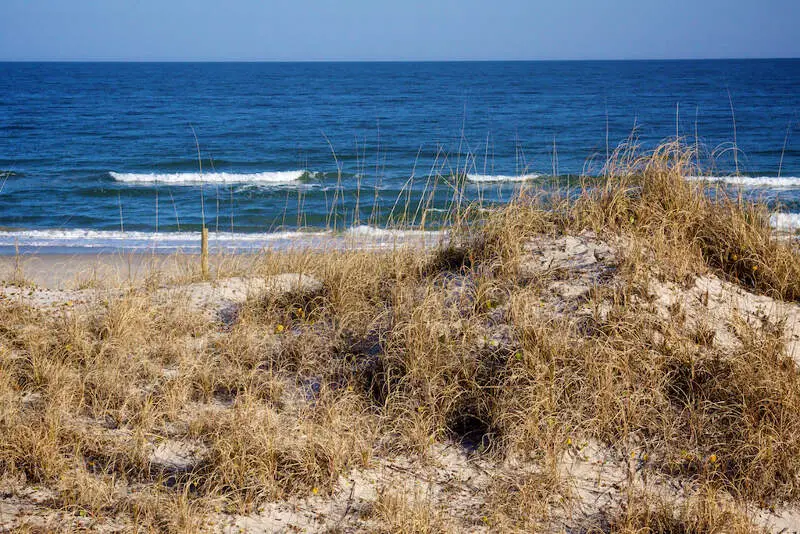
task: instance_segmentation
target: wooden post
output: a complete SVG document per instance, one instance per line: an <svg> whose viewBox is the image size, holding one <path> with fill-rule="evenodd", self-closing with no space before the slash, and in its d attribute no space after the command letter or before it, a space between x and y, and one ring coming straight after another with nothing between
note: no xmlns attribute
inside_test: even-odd
<svg viewBox="0 0 800 534"><path fill-rule="evenodd" d="M201 266L202 276L204 280L209 280L208 250L208 229L203 225L201 236Z"/></svg>

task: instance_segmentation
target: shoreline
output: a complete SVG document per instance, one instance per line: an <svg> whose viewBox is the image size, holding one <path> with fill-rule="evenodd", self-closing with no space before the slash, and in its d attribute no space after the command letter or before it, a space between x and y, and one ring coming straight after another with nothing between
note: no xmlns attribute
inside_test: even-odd
<svg viewBox="0 0 800 534"><path fill-rule="evenodd" d="M68 254L63 253L41 254L22 254L18 256L0 255L0 286L20 285L46 289L72 289L91 286L116 287L143 282L147 277L157 273L170 277L189 275L198 270L200 264L199 254L173 253L156 254L135 252L100 252L102 253ZM228 260L244 261L253 260L261 255L254 253L241 253L237 254L213 254L208 257L212 271L219 271Z"/></svg>
<svg viewBox="0 0 800 534"><path fill-rule="evenodd" d="M316 230L308 229L255 233L209 232L209 253L214 254L254 254L273 251L374 249L390 249L397 246L418 245L429 246L436 243L448 233L445 229L388 228L366 225L358 225L342 230ZM85 255L112 254L168 255L175 254L191 255L200 253L200 232L171 232L159 233L82 230L32 230L20 232L0 232L0 257L18 255Z"/></svg>
<svg viewBox="0 0 800 534"><path fill-rule="evenodd" d="M73 249L67 251L42 249L33 251L7 252L0 246L0 286L5 287L17 285L46 289L72 289L89 286L101 286L105 288L115 288L143 282L148 276L157 275L169 278L198 278L200 267L200 251L166 250L149 251L119 249L115 250ZM246 263L255 264L269 254L324 254L338 252L390 252L402 248L414 248L434 250L443 242L441 232L431 232L437 239L395 241L385 246L372 246L368 243L339 242L334 246L298 246L290 248L265 248L257 250L217 250L208 254L212 278L231 276L231 272L244 273ZM779 241L800 243L800 238L796 232L773 230Z"/></svg>

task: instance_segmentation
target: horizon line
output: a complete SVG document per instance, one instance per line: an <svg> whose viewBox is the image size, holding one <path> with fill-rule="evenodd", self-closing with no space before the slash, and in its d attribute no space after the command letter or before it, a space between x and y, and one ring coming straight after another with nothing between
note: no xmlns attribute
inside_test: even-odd
<svg viewBox="0 0 800 534"><path fill-rule="evenodd" d="M800 56L775 56L719 57L637 58L549 58L527 59L488 59L484 58L468 59L461 58L451 59L234 59L140 59L78 58L55 59L29 58L0 58L0 63L153 63L272 63L276 64L299 63L471 63L483 63L502 62L506 63L557 62L643 62L666 61L748 61L771 60L799 60Z"/></svg>

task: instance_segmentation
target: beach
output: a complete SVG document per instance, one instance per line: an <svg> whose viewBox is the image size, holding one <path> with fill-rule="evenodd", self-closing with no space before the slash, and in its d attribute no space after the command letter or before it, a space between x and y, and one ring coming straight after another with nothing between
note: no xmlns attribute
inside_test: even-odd
<svg viewBox="0 0 800 534"><path fill-rule="evenodd" d="M609 180L609 188L588 188L580 198L544 204L526 195L449 231L445 239L422 246L275 250L256 254L212 256L210 275L204 278L196 255L27 255L2 257L0 353L0 464L3 468L0 528L251 532L336 530L393 532L536 531L636 532L641 528L707 528L727 532L785 532L799 527L800 419L800 256L796 240L774 234L767 206L707 194L702 184L685 180L678 146L646 155L648 164Z"/></svg>
<svg viewBox="0 0 800 534"><path fill-rule="evenodd" d="M131 252L88 254L38 254L4 255L0 256L0 279L10 283L16 281L21 284L44 289L76 289L83 286L98 285L105 287L120 287L131 284L136 285L154 271L172 275L177 275L193 264L199 265L199 255L179 255L175 254L157 255Z"/></svg>
<svg viewBox="0 0 800 534"><path fill-rule="evenodd" d="M800 32L800 1L655 3L645 0L538 2L373 2L4 0L0 13L0 533L331 534L800 534Z"/></svg>

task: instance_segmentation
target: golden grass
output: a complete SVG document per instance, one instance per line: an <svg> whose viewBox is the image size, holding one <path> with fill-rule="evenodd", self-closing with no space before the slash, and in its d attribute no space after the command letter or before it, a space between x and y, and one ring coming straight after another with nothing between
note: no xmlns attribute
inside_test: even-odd
<svg viewBox="0 0 800 534"><path fill-rule="evenodd" d="M644 532L658 534L679 534L688 533L707 534L718 533L743 534L757 532L745 513L723 497L716 494L714 490L706 490L692 495L683 502L670 502L656 496L643 493L636 493L616 511L598 531L623 534L632 534Z"/></svg>
<svg viewBox="0 0 800 534"><path fill-rule="evenodd" d="M424 532L487 528L508 531L549 530L578 497L560 465L580 441L593 440L627 460L633 450L643 451L641 471L696 488L676 505L644 492L631 501L635 476L629 478L629 502L602 522L577 517L576 529L618 532L744 532L751 528L746 507L799 502L800 487L800 374L787 354L779 317L756 326L730 318L736 347L721 346L703 324L690 327L676 306L669 318L655 313L646 288L653 278L687 284L700 273L715 273L755 292L788 301L800 300L800 259L794 246L773 236L764 207L684 180L692 155L668 145L643 158L618 153L608 182L575 198L547 202L525 194L491 213L461 213L449 243L435 251L270 253L247 267L250 276L299 271L323 280L323 291L249 300L233 327L223 328L187 311L179 297L165 303L153 298L154 284L96 301L87 311L51 316L15 302L0 301L0 468L8 487L43 487L50 493L47 509L148 530L198 531L216 514L250 513L266 502L335 493L340 475L378 465L393 454L425 460L437 444L448 443L495 466L497 476L479 511L483 523L465 523L422 494L384 488L364 515L365 524L386 532ZM592 287L587 307L596 310L580 320L549 309L548 285L557 272L531 279L521 276L528 241L542 235L578 234L590 229L619 248L615 285ZM153 450L172 441L197 445L192 460L178 466L153 461ZM512 458L530 468L519 476L506 476L503 465Z"/></svg>
<svg viewBox="0 0 800 534"><path fill-rule="evenodd" d="M797 261L797 244L779 238L770 227L768 210L765 205L745 200L740 194L684 178L701 174L693 165L696 157L692 150L676 143L662 145L652 153L639 156L636 147L624 146L615 153L609 164L610 173L605 183L597 187L586 187L578 198L552 201L546 204L540 197L524 195L491 214L470 239L476 243L483 255L506 267L516 257L527 236L543 233L575 233L589 229L601 234L623 235L628 238L642 241L664 274L676 279L686 279L710 269L751 290L783 300L800 301L800 265Z"/></svg>

